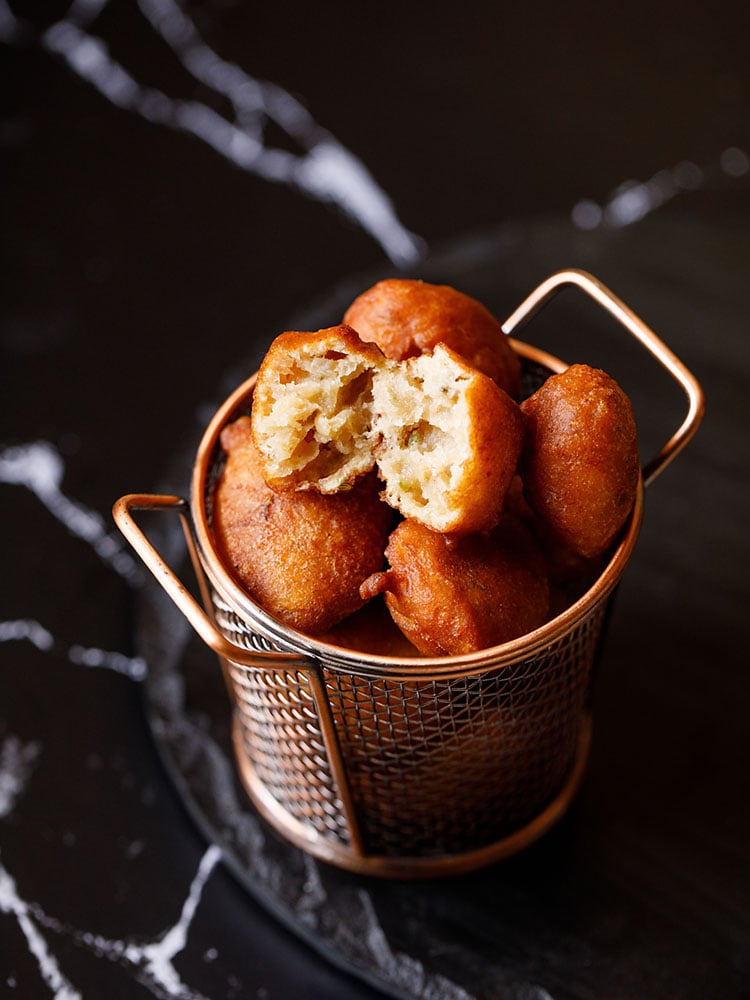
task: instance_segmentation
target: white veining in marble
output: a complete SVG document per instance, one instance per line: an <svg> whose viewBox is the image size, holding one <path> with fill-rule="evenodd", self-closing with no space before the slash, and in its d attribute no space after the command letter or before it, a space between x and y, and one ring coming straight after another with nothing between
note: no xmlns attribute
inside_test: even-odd
<svg viewBox="0 0 750 1000"><path fill-rule="evenodd" d="M65 468L63 458L53 445L45 441L37 441L3 448L0 452L0 483L23 486L32 492L70 533L88 542L100 558L131 583L140 581L143 577L140 568L129 552L124 551L122 540L109 530L103 517L98 513L67 497L62 490Z"/></svg>
<svg viewBox="0 0 750 1000"><path fill-rule="evenodd" d="M151 122L190 133L239 168L271 182L285 184L321 202L334 204L376 240L394 265L414 264L424 253L424 242L402 225L389 198L362 162L316 121L297 99L275 84L257 80L235 64L225 60L205 43L193 21L173 0L140 0L139 8L155 32L167 43L193 79L231 102L233 121L199 100L179 100L136 80L112 55L106 42L90 33L90 25L107 5L107 0L86 0L73 3L65 17L48 27L37 40L46 51L62 58L76 75L86 81L115 106L130 111ZM5 0L0 0L0 40L13 45L29 39L30 27L15 17ZM264 131L266 123L276 124L300 149L300 154L266 145Z"/></svg>
<svg viewBox="0 0 750 1000"><path fill-rule="evenodd" d="M37 740L25 742L10 734L0 744L0 819L10 815L17 800L21 795L32 772L34 764L41 751L41 745Z"/></svg>
<svg viewBox="0 0 750 1000"><path fill-rule="evenodd" d="M0 913L14 915L27 942L29 950L37 961L42 980L47 984L55 1000L81 1000L81 995L61 972L56 958L50 951L46 940L40 931L32 915L32 907L19 896L14 880L0 861Z"/></svg>
<svg viewBox="0 0 750 1000"><path fill-rule="evenodd" d="M204 996L183 983L174 965L175 958L187 945L188 935L206 884L214 868L221 858L221 850L214 844L205 851L182 906L178 920L155 940L139 943L133 939L111 940L92 932L77 930L48 915L39 904L25 900L19 892L16 881L0 860L0 914L14 917L26 941L30 954L36 959L41 979L48 987L54 1000L80 1000L82 995L60 969L60 965L41 929L45 928L73 939L96 955L121 963L132 970L140 982L157 997L178 1000L208 1000ZM7 736L0 746L0 819L9 816L30 778L33 763L39 754L40 746L35 742L24 743L15 736ZM25 989L31 990L31 984L27 983Z"/></svg>
<svg viewBox="0 0 750 1000"><path fill-rule="evenodd" d="M320 877L319 869L311 856L304 854L303 859L305 874L305 880L303 886L303 891L299 898L295 911L298 919L303 924L314 929L317 925L319 909L326 903L327 894Z"/></svg>
<svg viewBox="0 0 750 1000"><path fill-rule="evenodd" d="M571 211L571 219L578 228L592 230L601 227L617 229L634 224L680 195L707 188L716 183L716 177L738 180L750 176L750 159L747 153L738 147L732 146L720 153L717 163L702 166L686 159L673 167L660 170L646 181L628 180L619 185L601 205L592 199L582 199L574 205Z"/></svg>
<svg viewBox="0 0 750 1000"><path fill-rule="evenodd" d="M62 973L58 963L41 931L40 926L71 938L97 956L118 962L131 969L138 980L156 997L178 1000L208 1000L205 995L192 989L183 982L174 965L174 960L187 944L189 930L200 902L206 884L221 855L220 849L212 845L204 853L181 910L178 920L154 941L139 943L131 939L124 940L108 939L96 933L77 930L46 914L38 904L25 901L18 893L15 881L0 862L0 912L15 916L32 953L37 960L41 977L53 992L54 1000L73 1000L82 996Z"/></svg>
<svg viewBox="0 0 750 1000"><path fill-rule="evenodd" d="M16 882L0 860L0 914L14 916L26 941L30 954L36 959L43 982L47 984L55 1000L80 1000L81 995L61 972L57 960L50 950L47 942L34 919L33 906L22 899L17 890ZM6 737L0 749L0 818L5 818L11 814L30 777L33 762L39 754L40 746L37 742L24 743L13 735Z"/></svg>
<svg viewBox="0 0 750 1000"><path fill-rule="evenodd" d="M33 619L19 619L0 622L0 642L21 641L28 641L38 649L44 651L48 651L52 649L55 643L54 638L50 632Z"/></svg>
<svg viewBox="0 0 750 1000"><path fill-rule="evenodd" d="M193 990L183 982L174 965L174 960L187 944L189 930L202 896L203 891L211 873L221 857L221 850L212 844L204 853L183 905L178 921L163 933L157 940L140 944L132 940L108 939L98 934L76 930L54 921L46 921L57 930L70 935L97 955L130 967L136 972L140 981L159 997L164 996L181 1000L205 1000L204 995Z"/></svg>
<svg viewBox="0 0 750 1000"><path fill-rule="evenodd" d="M108 651L93 647L85 647L74 643L68 650L68 658L72 663L91 668L102 668L122 674L133 680L139 681L145 679L147 672L147 663L142 657L130 657L116 651Z"/></svg>
<svg viewBox="0 0 750 1000"><path fill-rule="evenodd" d="M365 889L360 889L357 893L366 927L365 936L368 948L377 961L379 967L386 973L393 984L415 997L433 997L437 1000L475 1000L474 995L469 993L462 987L440 975L431 976L428 983L425 967L420 961L408 955L394 951L378 919L371 897Z"/></svg>
<svg viewBox="0 0 750 1000"><path fill-rule="evenodd" d="M221 850L213 844L205 852L175 924L156 940L147 942L108 940L93 932L77 930L46 914L41 904L24 900L11 873L0 863L0 914L14 916L39 969L40 976L55 1000L80 1000L81 994L61 971L57 957L53 954L41 927L73 938L95 954L125 964L156 997L178 1000L208 1000L182 982L174 966L174 958L186 947L189 930L208 878L221 857ZM32 491L65 528L89 543L105 561L134 584L137 574L128 571L128 563L114 557L128 555L109 543L102 516L65 497L60 488L64 475L64 463L57 450L44 441L0 451L0 482L25 487ZM34 618L0 621L0 643L27 641L41 651L63 654L70 663L86 667L108 669L140 681L146 674L145 660L78 644L66 646ZM42 746L36 741L24 742L10 734L0 743L0 820L10 816L27 785ZM135 857L143 848L143 844L131 845L129 857Z"/></svg>
<svg viewBox="0 0 750 1000"><path fill-rule="evenodd" d="M143 680L147 672L147 664L142 657L131 657L116 651L109 651L77 644L67 646L55 637L37 621L30 619L0 621L0 643L15 641L27 641L42 651L58 651L64 654L71 663L90 668L102 668L123 674L137 681Z"/></svg>
<svg viewBox="0 0 750 1000"><path fill-rule="evenodd" d="M205 852L193 881L177 922L156 942L143 946L129 945L125 953L128 960L138 965L142 965L146 973L158 984L166 989L170 996L181 996L185 994L185 989L173 965L174 957L184 949L187 942L187 935L209 876L221 857L221 850L212 844Z"/></svg>

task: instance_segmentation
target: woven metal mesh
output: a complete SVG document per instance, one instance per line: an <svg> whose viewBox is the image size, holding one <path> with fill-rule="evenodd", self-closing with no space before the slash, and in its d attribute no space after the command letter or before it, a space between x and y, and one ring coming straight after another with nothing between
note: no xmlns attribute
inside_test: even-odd
<svg viewBox="0 0 750 1000"><path fill-rule="evenodd" d="M367 851L378 855L412 857L461 853L494 843L534 819L558 793L573 767L588 697L592 665L604 609L590 616L572 633L550 647L540 656L469 678L399 682L386 679L370 680L331 671L326 672L326 684L337 725L348 780Z"/></svg>
<svg viewBox="0 0 750 1000"><path fill-rule="evenodd" d="M327 662L321 665L322 688L330 708L347 789L338 789L328 757L319 707L306 671L226 664L244 754L256 779L287 815L317 838L346 847L353 841L341 798L351 799L364 851L373 857L410 858L456 855L493 844L533 820L560 791L574 766L581 728L586 717L593 664L606 606L602 601L577 626L530 659L455 679L430 678L406 681L356 676ZM279 649L250 621L212 590L213 613L218 627L228 639L242 648L265 652ZM204 484L207 516L211 520L213 490L224 460L217 446ZM534 391L550 372L540 364L524 362L524 395Z"/></svg>
<svg viewBox="0 0 750 1000"><path fill-rule="evenodd" d="M226 663L244 750L257 778L275 800L295 819L325 837L330 837L344 844L349 843L349 833L337 788L332 776L313 694L306 673L296 670L250 668L231 662ZM253 630L214 593L213 600L216 623L225 635L242 648L270 651L273 646Z"/></svg>
<svg viewBox="0 0 750 1000"><path fill-rule="evenodd" d="M582 721L587 710L594 659L605 608L600 604L571 632L534 657L477 675L446 680L438 678L403 681L363 678L329 666L323 669L325 690L332 712L349 788L366 852L387 857L414 857L463 853L490 844L529 823L559 792L574 765ZM321 835L347 845L351 836L327 755L315 699L305 672L294 670L250 668L230 663L228 668L244 749L258 780L291 817ZM239 646L266 651L273 647L219 598L213 597L217 624Z"/></svg>

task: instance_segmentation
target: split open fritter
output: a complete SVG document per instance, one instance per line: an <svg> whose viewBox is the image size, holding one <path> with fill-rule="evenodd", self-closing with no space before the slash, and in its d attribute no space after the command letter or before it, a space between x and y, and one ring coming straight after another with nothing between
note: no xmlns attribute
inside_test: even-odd
<svg viewBox="0 0 750 1000"><path fill-rule="evenodd" d="M375 345L364 343L350 327L344 325L311 332L288 331L276 337L266 353L257 375L252 412L253 435L262 457L264 476L269 485L277 489L313 489L322 493L332 493L351 485L357 477L372 469L375 461L372 425L372 382L374 373L382 367L384 356Z"/></svg>
<svg viewBox="0 0 750 1000"><path fill-rule="evenodd" d="M364 605L358 589L363 579L383 566L386 542L393 523L393 511L379 499L379 485L374 475L366 476L348 490L331 496L307 491L276 492L264 481L259 454L252 437L250 418L241 417L222 431L221 444L228 457L213 496L212 527L217 546L231 569L253 599L283 623L308 634L322 633Z"/></svg>
<svg viewBox="0 0 750 1000"><path fill-rule="evenodd" d="M275 489L311 489L325 494L347 488L377 463L386 501L404 515L413 517L437 531L465 533L491 528L499 520L505 493L514 473L522 445L524 419L518 405L487 376L468 365L459 355L440 344L431 352L398 362L387 360L375 345L363 343L347 325L313 332L286 332L274 340L257 375L252 414L253 436L261 454L264 478Z"/></svg>

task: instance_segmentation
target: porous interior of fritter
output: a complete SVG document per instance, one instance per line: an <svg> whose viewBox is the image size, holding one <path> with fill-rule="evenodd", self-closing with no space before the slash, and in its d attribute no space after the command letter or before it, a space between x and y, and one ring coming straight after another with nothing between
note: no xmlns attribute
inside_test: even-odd
<svg viewBox="0 0 750 1000"><path fill-rule="evenodd" d="M263 439L260 443L266 459L266 471L271 481L287 481L298 486L314 483L320 492L336 491L373 466L372 395L373 367L371 362L357 354L329 350L322 354L297 353L289 356L289 364L279 374L278 380L269 399L264 400L265 411L255 425L262 428Z"/></svg>
<svg viewBox="0 0 750 1000"><path fill-rule="evenodd" d="M423 520L429 507L429 522L437 526L453 519L457 497L464 471L462 457L470 452L471 418L465 390L473 377L439 347L433 355L422 355L397 364L392 363L375 377L373 385L375 429L383 438L378 451L378 465L385 484L386 500L403 514Z"/></svg>

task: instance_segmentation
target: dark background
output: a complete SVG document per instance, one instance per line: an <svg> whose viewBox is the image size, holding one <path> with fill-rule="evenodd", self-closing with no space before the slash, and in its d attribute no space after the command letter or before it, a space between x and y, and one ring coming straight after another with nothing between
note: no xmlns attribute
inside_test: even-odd
<svg viewBox="0 0 750 1000"><path fill-rule="evenodd" d="M501 255L493 308L507 310L550 269L588 263L661 332L706 385L709 414L698 438L650 496L639 579L620 601L620 646L601 692L601 738L581 805L531 858L492 871L494 883L520 902L512 955L501 941L462 927L462 948L476 951L477 982L462 982L466 995L491 996L480 967L523 969L496 996L538 996L534 982L557 998L748 995L747 686L744 673L747 533L745 528L748 247L749 174L727 168L726 150L750 151L750 18L745 4L379 4L248 4L220 0L185 6L209 46L256 78L273 81L302 101L316 121L364 163L431 260L446 261L455 245L481 269L488 234L513 233L519 252ZM43 47L43 31L69 11L68 4L0 7L3 288L0 321L0 446L46 440L64 457L63 494L105 519L119 494L155 488L232 370L341 284L395 268L376 241L334 207L233 166L198 139L117 107ZM0 733L6 764L26 746L28 778L0 822L0 857L67 979L84 997L162 996L125 962L110 961L83 944L76 928L119 940L153 940L176 920L206 846L158 760L137 683L110 670L88 670L69 661L74 644L135 655L139 607L130 588L85 542L67 532L27 488L2 483L2 621L38 621L57 641L47 652L23 638L0 645ZM208 882L178 964L184 983L210 997L368 997L374 990L327 961L281 926L222 868ZM228 114L227 103L190 77L133 4L112 0L87 28L140 83ZM585 198L604 206L623 182L648 180L687 161L701 169L695 187L628 229L576 230L570 211ZM54 996L14 916L0 908L0 996ZM565 882L555 882L560 911L550 925L534 909L539 879L554 879L570 860L585 886L580 908L563 906ZM589 968L561 972L568 939L551 925L590 942ZM290 137L269 126L266 143L294 150ZM472 915L490 921L491 898L482 897ZM396 890L383 902L384 912L397 912Z"/></svg>

